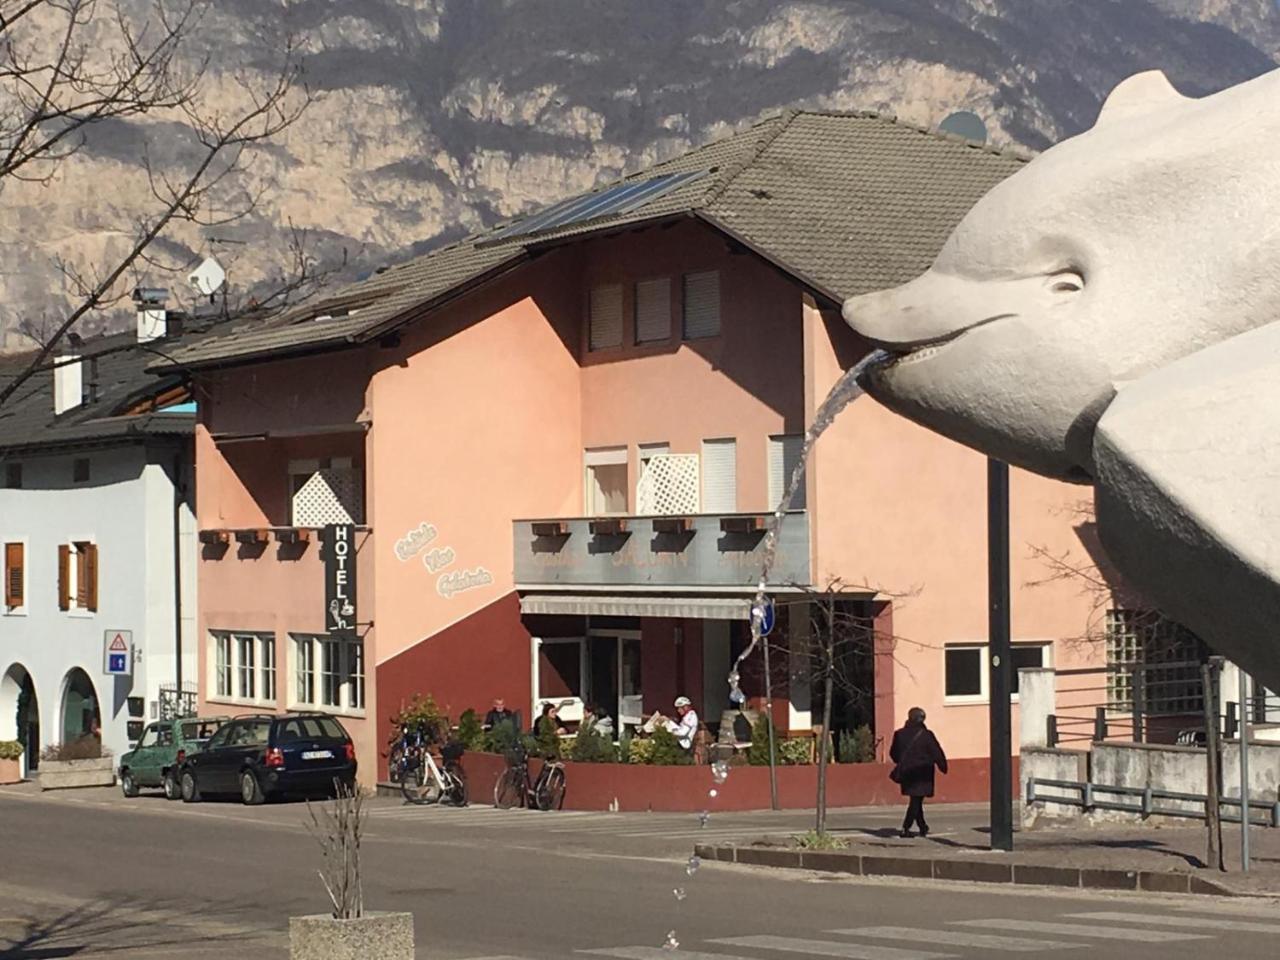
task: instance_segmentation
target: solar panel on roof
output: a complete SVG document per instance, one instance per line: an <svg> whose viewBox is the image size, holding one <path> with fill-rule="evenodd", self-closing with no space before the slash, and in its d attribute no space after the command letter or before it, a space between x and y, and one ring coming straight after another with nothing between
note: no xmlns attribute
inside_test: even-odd
<svg viewBox="0 0 1280 960"><path fill-rule="evenodd" d="M583 195L559 202L539 212L495 232L484 240L485 244L513 237L537 234L609 216L629 213L676 189L705 175L706 171L691 171L626 182L601 191Z"/></svg>

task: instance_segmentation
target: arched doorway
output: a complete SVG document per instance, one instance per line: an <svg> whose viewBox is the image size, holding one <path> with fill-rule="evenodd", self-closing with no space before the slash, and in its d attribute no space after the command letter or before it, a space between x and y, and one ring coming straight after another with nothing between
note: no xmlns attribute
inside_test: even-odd
<svg viewBox="0 0 1280 960"><path fill-rule="evenodd" d="M40 744L39 711L34 683L28 671L20 664L14 663L7 668L0 680L0 740L16 740L23 744L27 771L38 769Z"/></svg>
<svg viewBox="0 0 1280 960"><path fill-rule="evenodd" d="M65 680L61 716L61 742L68 743L87 735L94 734L100 735L100 715L98 701L93 683L85 672L78 668L73 668L67 675Z"/></svg>

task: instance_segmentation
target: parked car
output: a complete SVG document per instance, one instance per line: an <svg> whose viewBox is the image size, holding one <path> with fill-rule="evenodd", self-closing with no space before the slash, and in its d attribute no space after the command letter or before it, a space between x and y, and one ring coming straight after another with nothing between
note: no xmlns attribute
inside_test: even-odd
<svg viewBox="0 0 1280 960"><path fill-rule="evenodd" d="M180 794L185 802L197 802L206 796L238 794L244 804L260 804L269 797L284 795L334 795L336 782L353 787L357 768L353 742L338 720L325 714L294 713L282 715L253 715L233 718L219 729L199 753L188 756L180 771Z"/></svg>
<svg viewBox="0 0 1280 960"><path fill-rule="evenodd" d="M142 788L162 788L167 799L175 800L180 797L179 769L187 757L199 751L222 724L227 721L227 717L187 718L155 722L146 727L134 748L121 756L119 766L119 781L125 797L136 797Z"/></svg>

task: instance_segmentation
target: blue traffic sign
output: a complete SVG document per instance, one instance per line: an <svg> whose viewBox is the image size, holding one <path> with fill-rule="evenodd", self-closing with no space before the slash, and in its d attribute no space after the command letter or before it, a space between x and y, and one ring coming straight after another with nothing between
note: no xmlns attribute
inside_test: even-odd
<svg viewBox="0 0 1280 960"><path fill-rule="evenodd" d="M108 662L107 673L112 674L128 674L127 658L127 654L121 653L108 654Z"/></svg>
<svg viewBox="0 0 1280 960"><path fill-rule="evenodd" d="M776 614L773 598L765 597L762 604L752 606L751 611L752 621L757 626L760 637L767 636L775 626Z"/></svg>

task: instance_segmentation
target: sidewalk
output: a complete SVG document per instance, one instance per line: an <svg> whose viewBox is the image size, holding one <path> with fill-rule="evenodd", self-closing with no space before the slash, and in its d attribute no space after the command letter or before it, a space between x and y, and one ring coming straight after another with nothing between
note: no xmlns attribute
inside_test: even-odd
<svg viewBox="0 0 1280 960"><path fill-rule="evenodd" d="M964 826L950 822L926 838L899 839L896 828L834 829L830 832L850 845L839 851L803 851L794 840L770 839L745 840L733 846L702 844L696 852L705 859L773 866L878 875L1095 888L1246 895L1280 895L1280 828L1251 828L1251 869L1247 874L1240 871L1239 826L1223 825L1223 842L1227 873L1205 867L1207 833L1203 825L1144 827L1118 825L1047 828L1015 833L1013 852L991 851L985 813L971 818L982 825Z"/></svg>

